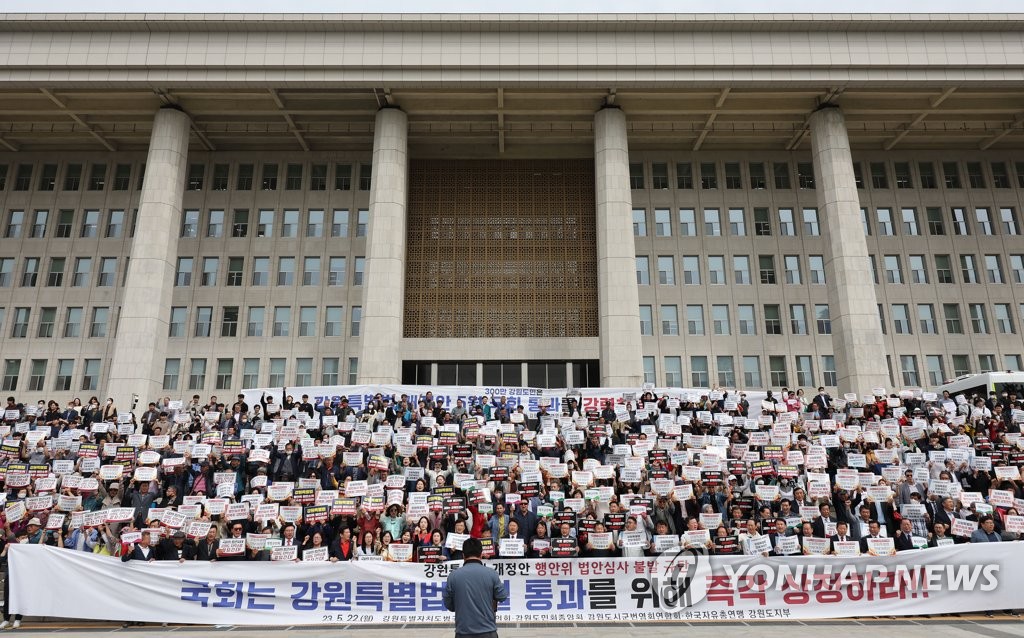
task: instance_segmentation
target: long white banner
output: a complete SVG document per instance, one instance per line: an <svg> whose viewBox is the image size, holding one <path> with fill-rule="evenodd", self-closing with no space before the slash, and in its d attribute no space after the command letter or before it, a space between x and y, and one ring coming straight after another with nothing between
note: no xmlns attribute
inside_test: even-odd
<svg viewBox="0 0 1024 638"><path fill-rule="evenodd" d="M499 607L499 622L563 621L588 622L712 619L822 618L949 613L1018 607L1024 586L1024 543L1003 543L994 546L986 543L915 551L884 558L785 557L781 558L719 557L689 561L690 585L686 588L666 561L651 559L506 560L488 561L505 583L511 597ZM446 574L460 563L430 565L356 561L340 563L194 562L136 562L37 545L13 545L10 550L11 612L34 616L211 624L250 625L449 623L453 620L442 604Z"/></svg>
<svg viewBox="0 0 1024 638"><path fill-rule="evenodd" d="M317 405L339 401L343 397L348 398L350 407L358 411L364 409L378 393L384 396L397 398L404 394L409 396L412 408L429 391L442 406L449 410L456 406L457 400L462 399L468 410L482 396L494 399L504 396L512 408L522 404L528 413L535 413L543 402L549 404L551 412L557 413L568 393L579 399L584 410L601 410L607 401L620 402L624 394L634 394L638 399L645 391L637 387L621 388L544 389L528 387L498 386L453 386L395 385L304 386L288 387L287 392L298 402L303 395L308 395L311 403ZM665 395L675 398L697 400L702 396L709 396L715 391L698 388L652 388L651 391L658 397ZM260 398L265 394L280 402L282 392L280 387L246 389L242 391L249 405L259 404ZM761 401L767 394L762 391L746 392L748 402L760 412ZM733 389L727 396L732 400L739 400L739 393Z"/></svg>

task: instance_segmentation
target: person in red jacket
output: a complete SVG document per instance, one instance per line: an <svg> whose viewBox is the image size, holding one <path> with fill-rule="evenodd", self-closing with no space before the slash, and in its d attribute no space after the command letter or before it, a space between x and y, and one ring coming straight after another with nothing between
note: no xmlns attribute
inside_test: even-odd
<svg viewBox="0 0 1024 638"><path fill-rule="evenodd" d="M483 538L485 535L490 537L490 531L487 520L487 517L480 512L476 505L471 505L468 509L472 519L472 523L469 535L473 538Z"/></svg>

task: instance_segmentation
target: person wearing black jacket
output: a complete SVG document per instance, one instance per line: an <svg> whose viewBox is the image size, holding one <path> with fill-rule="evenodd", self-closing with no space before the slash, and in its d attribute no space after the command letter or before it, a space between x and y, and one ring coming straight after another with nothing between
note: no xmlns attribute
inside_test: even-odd
<svg viewBox="0 0 1024 638"><path fill-rule="evenodd" d="M244 538L247 532L256 532L256 524L250 519L237 520L228 521L227 526L227 530L228 538ZM218 561L244 561L248 559L244 550L241 554L233 555L223 555L220 553L219 540L217 540L217 548L213 551Z"/></svg>
<svg viewBox="0 0 1024 638"><path fill-rule="evenodd" d="M901 552L915 549L912 538L912 531L913 527L912 523L908 518L901 521L900 529L896 531L894 538L894 547L897 552Z"/></svg>
<svg viewBox="0 0 1024 638"><path fill-rule="evenodd" d="M173 533L171 538L162 540L158 548L157 556L158 560L166 561L171 560L182 562L196 559L196 547L192 542L186 539L185 533L179 530Z"/></svg>
<svg viewBox="0 0 1024 638"><path fill-rule="evenodd" d="M341 561L349 561L353 559L356 544L352 537L352 529L348 527L341 528L340 534L329 546L329 557L332 562Z"/></svg>
<svg viewBox="0 0 1024 638"><path fill-rule="evenodd" d="M141 528L145 527L147 514L148 510L158 496L158 492L150 491L150 483L137 483L134 478L129 483L126 498L128 506L133 507L135 511L133 523L136 528Z"/></svg>
<svg viewBox="0 0 1024 638"><path fill-rule="evenodd" d="M301 473L302 467L302 457L301 450L297 449L292 442L287 442L283 451L276 446L271 447L271 469L270 473L271 477L274 481L292 481Z"/></svg>
<svg viewBox="0 0 1024 638"><path fill-rule="evenodd" d="M217 528L212 525L205 538L197 543L195 559L201 561L211 561L217 559L217 551L219 548L219 541Z"/></svg>
<svg viewBox="0 0 1024 638"><path fill-rule="evenodd" d="M302 401L297 405L299 412L304 412L312 419L314 416L314 409L313 405L309 401L309 396L303 393L302 397Z"/></svg>
<svg viewBox="0 0 1024 638"><path fill-rule="evenodd" d="M156 548L150 545L150 532L143 530L140 540L132 545L132 549L121 556L122 562L127 562L131 560L136 560L148 562L155 561L157 558Z"/></svg>

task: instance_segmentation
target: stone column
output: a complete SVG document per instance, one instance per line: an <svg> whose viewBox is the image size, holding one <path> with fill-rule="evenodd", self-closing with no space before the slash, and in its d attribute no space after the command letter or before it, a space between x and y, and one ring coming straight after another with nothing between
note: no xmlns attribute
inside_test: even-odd
<svg viewBox="0 0 1024 638"><path fill-rule="evenodd" d="M598 279L600 370L602 385L606 387L640 387L643 375L639 312L639 295L635 272L635 253L631 215L632 203L629 176L628 143L625 115L620 109L608 107L596 112L594 124L597 248Z"/></svg>
<svg viewBox="0 0 1024 638"><path fill-rule="evenodd" d="M121 412L131 409L132 395L138 395L140 409L162 394L162 381L168 338L168 326L182 206L190 128L189 116L176 108L165 107L157 112L154 119L139 207L136 231L132 244L128 273L121 300L120 316L108 378L107 391ZM187 362L182 361L182 375L187 374Z"/></svg>
<svg viewBox="0 0 1024 638"><path fill-rule="evenodd" d="M832 327L832 337L839 391L863 394L877 387L888 387L889 381L885 347L877 309L877 299L869 263L867 245L860 217L860 207L845 120L840 108L825 104L810 117L810 127L818 204L827 236L825 266Z"/></svg>
<svg viewBox="0 0 1024 638"><path fill-rule="evenodd" d="M359 382L369 384L400 383L402 364L400 343L403 333L404 283L406 256L406 216L408 172L407 136L408 130L407 115L398 108L383 108L377 114L375 124L370 201L370 227L368 231L361 342L359 360Z"/></svg>

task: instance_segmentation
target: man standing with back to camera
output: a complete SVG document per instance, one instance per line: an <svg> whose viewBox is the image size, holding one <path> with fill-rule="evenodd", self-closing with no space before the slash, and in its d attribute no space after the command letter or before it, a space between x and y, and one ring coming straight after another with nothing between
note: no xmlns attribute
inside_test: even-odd
<svg viewBox="0 0 1024 638"><path fill-rule="evenodd" d="M485 566L481 561L482 545L478 539L470 538L463 543L464 565L449 574L444 595L444 602L447 609L455 613L456 638L497 638L496 614L498 603L507 598L507 592L495 571Z"/></svg>

